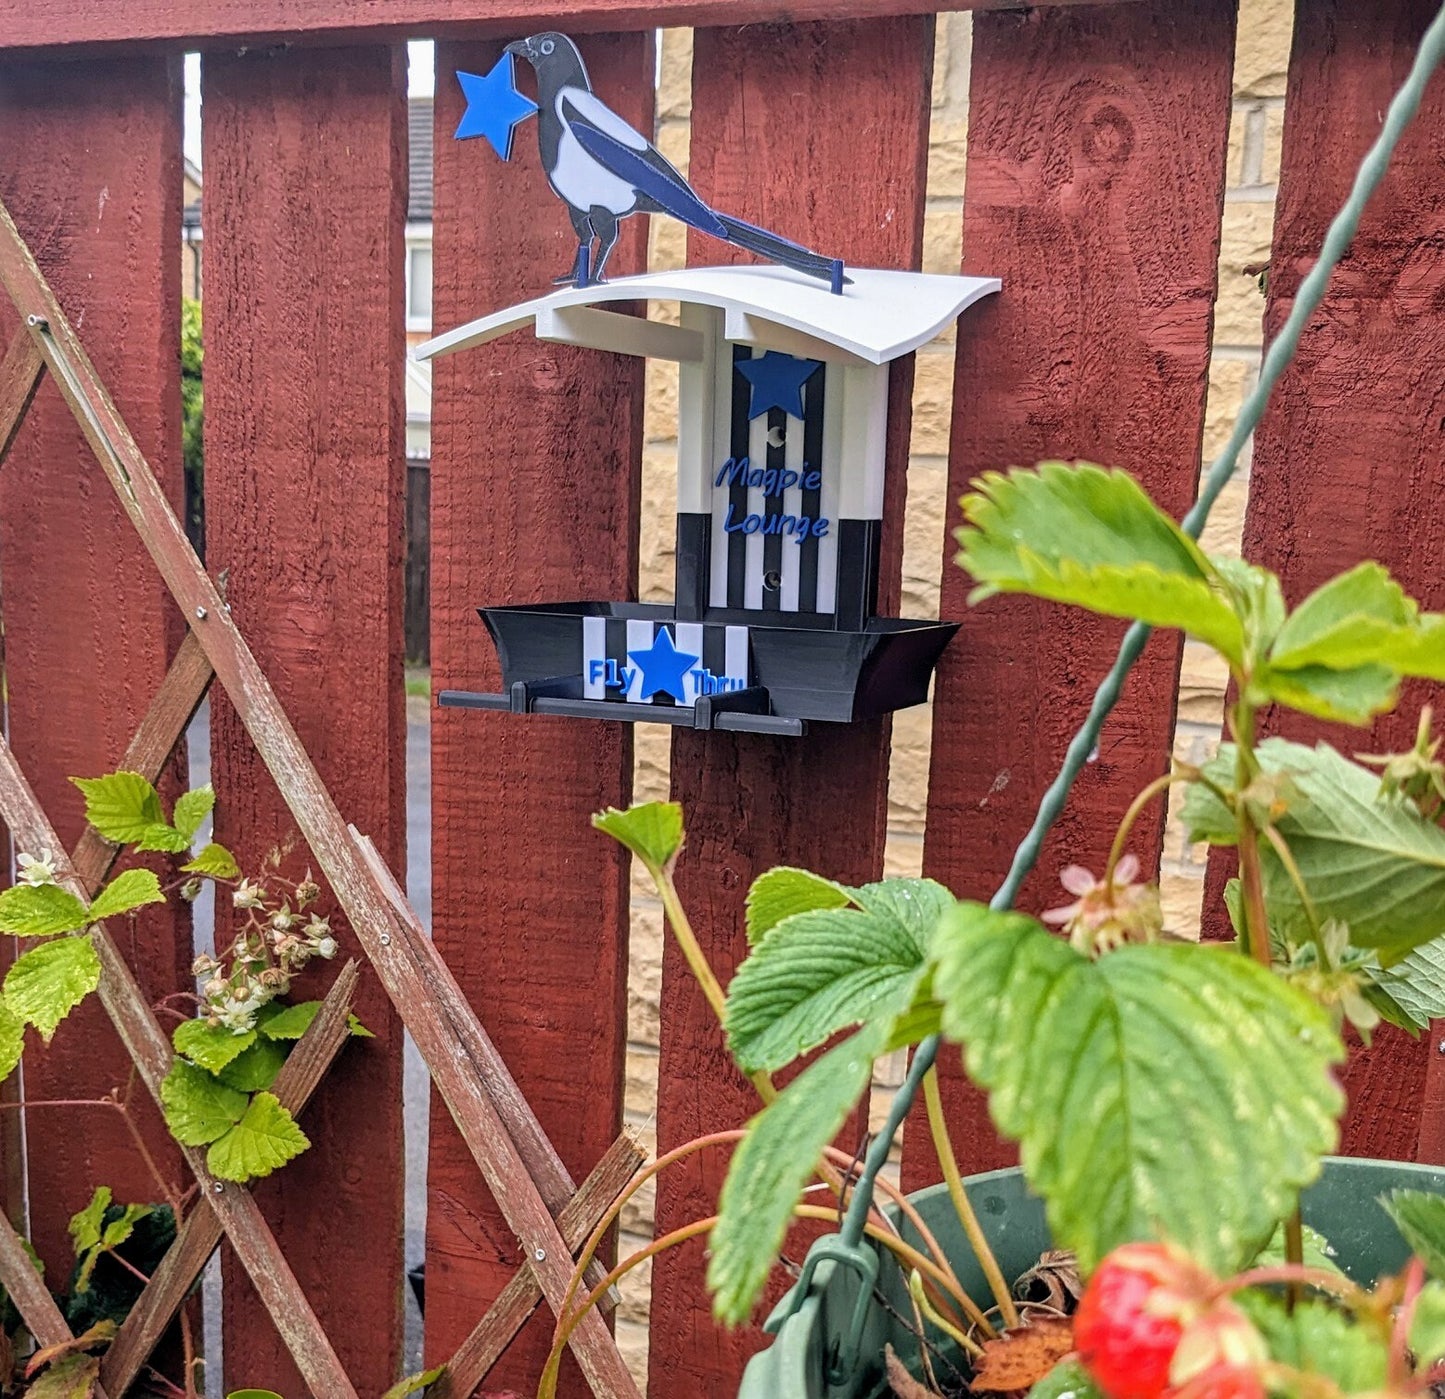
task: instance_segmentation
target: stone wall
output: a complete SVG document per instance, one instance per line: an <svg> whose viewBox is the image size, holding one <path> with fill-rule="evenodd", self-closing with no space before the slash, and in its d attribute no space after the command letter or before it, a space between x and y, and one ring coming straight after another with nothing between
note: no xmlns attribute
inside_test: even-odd
<svg viewBox="0 0 1445 1399"><path fill-rule="evenodd" d="M1293 7L1285 0L1242 0L1215 342L1204 450L1207 464L1222 446L1259 368L1263 299L1256 279L1242 269L1268 260ZM905 536L903 616L936 617L947 501L946 470L953 384L953 347L951 334L919 350L917 361ZM923 266L926 271L953 273L960 267L971 27L966 13L939 17L933 93ZM644 462L641 597L667 601L672 595L677 389L675 366L649 361ZM634 880L627 1092L627 1120L654 1146L662 917L645 876ZM885 872L914 875L920 871L930 749L931 710L927 705L895 716ZM1219 742L1225 675L1200 649L1186 646L1176 742L1179 755L1198 762ZM679 30L662 33L657 141L664 154L686 172L692 50L691 32ZM1168 925L1181 932L1197 932L1203 878L1202 850L1186 846L1178 821L1171 821L1165 843L1162 889ZM617 1330L638 1377L645 1376L648 1274L645 1266L625 1280ZM642 724L636 727L638 801L667 797L670 730ZM1218 505L1204 544L1214 552L1237 552L1249 479L1245 468ZM654 271L680 266L685 258L685 230L673 221L658 218L651 228L650 263ZM652 1192L642 1191L624 1216L621 1246L628 1253L652 1237ZM877 1066L871 1116L878 1125L904 1069L900 1055Z"/></svg>

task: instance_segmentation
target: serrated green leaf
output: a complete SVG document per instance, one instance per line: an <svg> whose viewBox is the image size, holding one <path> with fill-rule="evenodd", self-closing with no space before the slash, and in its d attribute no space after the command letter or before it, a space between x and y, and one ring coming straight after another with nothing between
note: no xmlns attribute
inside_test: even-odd
<svg viewBox="0 0 1445 1399"><path fill-rule="evenodd" d="M957 560L980 584L969 600L977 601L1000 592L1020 592L1154 625L1179 627L1213 646L1237 667L1243 665L1244 627L1205 555L1126 473L1090 465L1045 462L1036 469L984 474L962 503L967 525L955 533L962 548Z"/></svg>
<svg viewBox="0 0 1445 1399"><path fill-rule="evenodd" d="M78 931L86 926L89 918L85 905L75 895L56 885L31 885L21 884L0 892L0 931L24 937L39 937Z"/></svg>
<svg viewBox="0 0 1445 1399"><path fill-rule="evenodd" d="M200 850L192 859L181 866L182 872L195 873L218 879L233 879L239 876L240 868L234 857L226 847L211 841Z"/></svg>
<svg viewBox="0 0 1445 1399"><path fill-rule="evenodd" d="M91 905L88 917L91 922L97 922L106 918L119 916L144 905L166 902L155 872L148 869L136 868L122 872L103 889Z"/></svg>
<svg viewBox="0 0 1445 1399"><path fill-rule="evenodd" d="M1266 774L1288 774L1292 787L1287 810L1277 822L1322 921L1334 919L1348 926L1351 945L1378 950L1382 963L1392 963L1410 950L1445 935L1445 830L1425 819L1411 802L1379 798L1379 776L1323 744L1311 748L1273 737L1257 746L1257 758ZM1271 846L1261 842L1261 861L1272 930L1295 946L1309 938L1308 921L1294 883ZM1224 844L1218 815L1221 805L1196 783L1185 797L1184 817L1192 832ZM1222 786L1232 786L1235 749L1226 744L1205 771Z"/></svg>
<svg viewBox="0 0 1445 1399"><path fill-rule="evenodd" d="M592 823L595 828L611 836L639 857L651 870L667 869L682 847L684 835L682 807L676 803L653 802L635 805L625 810L610 808L593 816Z"/></svg>
<svg viewBox="0 0 1445 1399"><path fill-rule="evenodd" d="M1437 1281L1428 1281L1418 1295L1408 1337L1409 1348L1416 1358L1421 1369L1429 1368L1445 1356L1445 1285Z"/></svg>
<svg viewBox="0 0 1445 1399"><path fill-rule="evenodd" d="M161 1086L161 1100L164 1117L173 1136L184 1145L199 1146L213 1142L241 1120L248 1107L247 1095L224 1084L208 1071L182 1059L177 1059Z"/></svg>
<svg viewBox="0 0 1445 1399"><path fill-rule="evenodd" d="M104 1216L112 1201L112 1192L110 1186L102 1185L96 1188L90 1201L85 1208L73 1215L68 1224L68 1229L74 1251L78 1256L100 1244L102 1236Z"/></svg>
<svg viewBox="0 0 1445 1399"><path fill-rule="evenodd" d="M100 1243L104 1249L114 1249L126 1242L132 1236L136 1224L154 1213L154 1206L142 1204L127 1204L119 1217L109 1222L105 1226Z"/></svg>
<svg viewBox="0 0 1445 1399"><path fill-rule="evenodd" d="M963 1044L970 1077L989 1091L989 1111L1003 1134L1019 1142L1025 1177L1044 1200L1057 1246L1076 1249L1086 1273L1114 1246L1132 1240L1168 1237L1218 1273L1229 1274L1253 1253L1319 1172L1321 1156L1334 1146L1343 1097L1330 1072L1345 1051L1326 1014L1302 993L1231 948L1202 945L1133 945L1091 962L1026 917L961 903L934 939L934 994L943 1006L943 1033Z"/></svg>
<svg viewBox="0 0 1445 1399"><path fill-rule="evenodd" d="M216 798L214 789L209 783L200 787L189 790L177 799L172 814L172 826L190 843L204 821L214 808Z"/></svg>
<svg viewBox="0 0 1445 1399"><path fill-rule="evenodd" d="M1332 670L1322 666L1305 667L1291 672L1262 667L1255 677L1256 688L1267 698L1302 713L1329 721L1363 725L1376 715L1392 711L1398 699L1399 677L1382 666L1368 665L1346 670Z"/></svg>
<svg viewBox="0 0 1445 1399"><path fill-rule="evenodd" d="M269 1039L262 1038L257 1040L217 1073L220 1080L228 1086L249 1093L270 1088L287 1056L287 1051L282 1045Z"/></svg>
<svg viewBox="0 0 1445 1399"><path fill-rule="evenodd" d="M1091 1377L1078 1360L1065 1359L1028 1392L1028 1399L1104 1399L1102 1392L1094 1384Z"/></svg>
<svg viewBox="0 0 1445 1399"><path fill-rule="evenodd" d="M0 995L0 1081L8 1078L20 1061L24 1046L24 1021L12 1011L8 1003Z"/></svg>
<svg viewBox="0 0 1445 1399"><path fill-rule="evenodd" d="M257 1037L254 1029L237 1034L223 1026L212 1026L202 1019L193 1019L182 1023L173 1033L173 1042L177 1052L213 1074L217 1074L253 1044Z"/></svg>
<svg viewBox="0 0 1445 1399"><path fill-rule="evenodd" d="M1422 1191L1398 1190L1380 1199L1380 1203L1395 1223L1407 1243L1433 1276L1445 1282L1445 1197Z"/></svg>
<svg viewBox="0 0 1445 1399"><path fill-rule="evenodd" d="M1358 1323L1331 1303L1310 1297L1297 1303L1292 1313L1281 1298L1270 1293L1248 1288L1233 1297L1263 1336L1272 1360L1307 1375L1317 1375L1333 1380L1343 1394L1362 1394L1384 1389L1388 1365L1388 1349L1377 1331Z"/></svg>
<svg viewBox="0 0 1445 1399"><path fill-rule="evenodd" d="M261 1008L256 1019L256 1029L272 1040L289 1041L299 1040L310 1027L323 1005L322 1001L316 1000L287 1006L274 1001ZM348 1014L348 1031L353 1037L376 1038L354 1014Z"/></svg>
<svg viewBox="0 0 1445 1399"><path fill-rule="evenodd" d="M1445 1017L1445 938L1437 938L1413 949L1387 969L1372 960L1365 967L1374 984L1364 991L1367 997L1389 1022L1415 1034L1427 1030L1432 1020Z"/></svg>
<svg viewBox="0 0 1445 1399"><path fill-rule="evenodd" d="M873 1062L887 1036L887 1026L875 1022L827 1052L807 1068L752 1122L732 1158L719 1202L719 1218L710 1235L707 1277L715 1315L727 1324L739 1324L748 1317L765 1284L795 1207L823 1149L835 1136L871 1080Z"/></svg>
<svg viewBox="0 0 1445 1399"><path fill-rule="evenodd" d="M746 898L746 931L749 944L754 946L774 927L784 919L803 912L847 907L851 900L850 891L843 886L801 869L778 867L765 872L754 881Z"/></svg>
<svg viewBox="0 0 1445 1399"><path fill-rule="evenodd" d="M146 828L144 832L130 843L135 850L143 852L156 852L179 854L187 851L189 847L188 839L172 827L163 822Z"/></svg>
<svg viewBox="0 0 1445 1399"><path fill-rule="evenodd" d="M30 1385L26 1392L27 1399L89 1399L99 1377L100 1359L90 1354L77 1353L64 1356L47 1367Z"/></svg>
<svg viewBox="0 0 1445 1399"><path fill-rule="evenodd" d="M953 903L951 895L932 881L898 880L868 886L855 894L862 908L826 908L793 915L774 926L739 969L729 986L725 1022L730 1049L745 1072L778 1069L827 1040L834 1032L871 1019L891 1021L910 1007L924 974L927 945L941 912Z"/></svg>
<svg viewBox="0 0 1445 1399"><path fill-rule="evenodd" d="M269 1091L255 1094L241 1119L210 1146L207 1158L208 1169L220 1179L242 1182L266 1176L307 1149L311 1144L286 1108Z"/></svg>
<svg viewBox="0 0 1445 1399"><path fill-rule="evenodd" d="M75 936L57 939L30 950L15 961L4 979L4 997L12 1012L36 1028L47 1044L64 1017L100 984L101 969L98 955L88 936Z"/></svg>
<svg viewBox="0 0 1445 1399"><path fill-rule="evenodd" d="M1307 1267L1337 1273L1343 1272L1336 1260L1337 1252L1323 1234L1308 1225L1302 1225L1303 1265ZM1269 1241L1249 1265L1256 1268L1282 1266L1288 1262L1284 1226L1277 1227Z"/></svg>
<svg viewBox="0 0 1445 1399"><path fill-rule="evenodd" d="M86 820L106 839L118 844L128 844L142 836L149 828L166 824L159 797L153 784L140 773L121 770L98 778L71 778L86 798Z"/></svg>
<svg viewBox="0 0 1445 1399"><path fill-rule="evenodd" d="M446 1372L446 1366L442 1365L404 1378L390 1388L382 1395L382 1399L404 1399L411 1394L424 1390L439 1379Z"/></svg>

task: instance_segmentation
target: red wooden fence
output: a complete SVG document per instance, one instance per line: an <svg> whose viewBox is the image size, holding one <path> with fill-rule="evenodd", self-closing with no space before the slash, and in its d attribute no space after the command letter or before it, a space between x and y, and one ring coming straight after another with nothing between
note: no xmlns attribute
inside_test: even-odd
<svg viewBox="0 0 1445 1399"><path fill-rule="evenodd" d="M983 468L1079 454L1131 468L1177 514L1196 490L1223 200L1235 20L1233 0L1144 0L1009 7L930 0L402 0L358 7L335 0L148 0L102 8L76 0L0 0L0 189L166 485L178 491L179 50L204 48L208 533L239 621L343 808L401 875L405 856L401 688L403 447L402 250L406 171L402 36L438 36L434 318L442 328L520 299L567 264L571 233L529 156L504 170L480 144L451 141L461 109L451 70L489 68L503 39L555 23L579 30L599 91L639 127L652 122L653 27L697 23L690 174L705 198L861 264L916 267L921 252L933 22L915 11L975 7L974 18L965 270L1002 276L1006 289L960 328L949 494ZM629 909L627 863L585 818L631 793L632 735L623 727L441 710L433 720L434 936L575 1179L590 1171L621 1123ZM1365 554L1386 559L1431 607L1443 607L1439 388L1445 356L1439 216L1445 196L1445 85L1437 85L1260 435L1245 545L1299 593ZM437 364L433 408L432 659L437 688L492 688L495 663L473 608L489 601L636 595L642 396L639 362L518 339ZM0 538L10 733L42 800L79 821L65 778L113 764L177 645L181 629L49 388L0 481ZM942 612L965 623L938 677L925 869L961 893L987 895L997 883L1117 641L1118 627L1024 601L965 610L965 579L946 563ZM741 956L740 908L749 879L775 862L806 864L855 883L881 873L890 732L880 724L814 731L802 740L677 732L672 783L689 816L681 883L710 953L724 970ZM307 1112L314 1149L259 1196L361 1395L379 1394L400 1361L400 1033L384 994L364 975L359 1010L379 1039L347 1052ZM1299 0L1267 324L1278 326L1435 2ZM516 1246L444 1112L433 1112L428 1203L427 1354L443 1360L511 1276ZM1031 907L1050 900L1063 862L1099 863L1127 795L1166 765L1177 692L1179 644L1155 637L1027 891ZM678 957L664 957L658 1133L662 1147L742 1120L754 1107ZM1445 1161L1445 1073L1424 1044L1384 1035L1351 1069L1351 1149ZM658 1260L653 1280L650 1394L727 1394L758 1337L711 1326L697 1246ZM142 1196L107 1122L54 1125L38 1113L28 1123L34 1238L63 1272L66 1220L101 1180ZM212 738L224 833L253 857L290 834L287 813L223 701ZM300 1382L239 1269L227 1270L227 1379L301 1394ZM48 1054L26 1056L32 1096L59 1082L103 1092L123 1071L99 1016L67 1027ZM911 364L894 372L882 602L897 600ZM130 960L156 995L185 984L190 926L162 913L145 918ZM662 1178L659 1229L709 1213L721 1166L710 1159ZM1007 1159L956 1073L946 1087L970 1167ZM545 1314L524 1333L488 1383L526 1391L551 1333ZM935 1175L924 1133L904 1148L909 1186ZM634 223L616 254L616 273L642 268L645 230ZM1138 826L1139 854L1158 864L1162 816ZM1394 721L1367 742L1400 741Z"/></svg>

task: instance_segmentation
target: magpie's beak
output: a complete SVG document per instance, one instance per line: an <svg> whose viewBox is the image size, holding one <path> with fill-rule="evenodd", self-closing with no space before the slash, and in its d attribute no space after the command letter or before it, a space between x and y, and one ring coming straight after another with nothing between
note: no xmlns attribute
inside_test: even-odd
<svg viewBox="0 0 1445 1399"><path fill-rule="evenodd" d="M505 48L505 52L523 59L530 63L535 63L537 55L530 38L510 42Z"/></svg>

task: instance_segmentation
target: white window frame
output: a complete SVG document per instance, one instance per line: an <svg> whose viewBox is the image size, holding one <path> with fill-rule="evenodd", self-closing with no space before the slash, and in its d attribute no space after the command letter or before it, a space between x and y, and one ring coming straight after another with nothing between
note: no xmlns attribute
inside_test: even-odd
<svg viewBox="0 0 1445 1399"><path fill-rule="evenodd" d="M408 332L429 332L432 328L432 317L430 313L416 314L413 309L412 298L412 265L414 251L432 252L433 236L432 223L407 223L405 238L405 327Z"/></svg>

